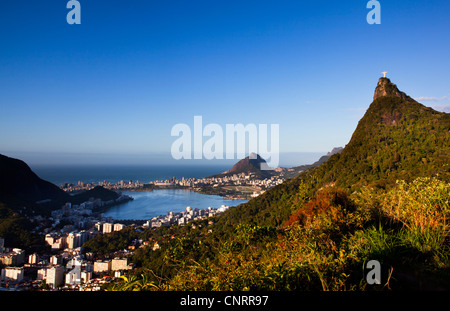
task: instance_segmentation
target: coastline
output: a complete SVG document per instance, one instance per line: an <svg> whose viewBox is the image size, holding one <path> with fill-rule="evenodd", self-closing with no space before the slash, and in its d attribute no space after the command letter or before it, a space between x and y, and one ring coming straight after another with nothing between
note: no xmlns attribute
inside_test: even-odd
<svg viewBox="0 0 450 311"><path fill-rule="evenodd" d="M208 195L218 195L227 199L237 200L242 199L249 200L257 195L254 194L265 190L263 190L259 187L228 185L218 185L216 184L212 186L207 185L191 186L187 186L176 184L164 185L146 184L137 186L133 186L119 187L121 186L106 187L100 184L91 183L81 189L73 190L67 190L63 187L59 187L70 194L78 194L88 190L92 189L96 186L100 185L105 188L111 190L118 192L127 191L144 192L167 189L176 189L187 190ZM247 191L240 190L239 188L243 188L246 187ZM234 187L236 189L230 189Z"/></svg>

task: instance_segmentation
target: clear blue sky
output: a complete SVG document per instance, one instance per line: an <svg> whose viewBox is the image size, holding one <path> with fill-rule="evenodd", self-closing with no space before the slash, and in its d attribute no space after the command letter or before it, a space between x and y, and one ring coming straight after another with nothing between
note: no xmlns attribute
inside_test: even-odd
<svg viewBox="0 0 450 311"><path fill-rule="evenodd" d="M86 161L106 155L118 155L124 162L138 159L157 162L162 159L145 155L168 154L175 138L170 136L171 128L177 123L193 124L194 115L201 115L205 123L279 124L280 128L280 149L281 153L310 152L324 153L337 146L345 146L372 99L374 89L382 71L388 71L388 76L400 89L428 106L449 112L450 96L450 32L450 1L381 1L381 25L369 25L366 21L366 0L342 1L222 1L218 0L192 1L153 0L113 1L81 0L81 25L67 25L67 0L46 0L32 1L2 0L0 5L0 153L21 157L30 162L69 162L78 157Z"/></svg>

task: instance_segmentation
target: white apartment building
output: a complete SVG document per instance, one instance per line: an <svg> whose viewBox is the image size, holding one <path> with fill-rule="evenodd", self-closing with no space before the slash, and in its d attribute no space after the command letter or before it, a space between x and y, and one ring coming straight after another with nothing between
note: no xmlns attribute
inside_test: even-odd
<svg viewBox="0 0 450 311"><path fill-rule="evenodd" d="M94 273L109 273L111 270L111 262L110 260L106 261L103 261L99 260L94 262L94 269L93 267Z"/></svg>
<svg viewBox="0 0 450 311"><path fill-rule="evenodd" d="M19 282L23 280L24 274L24 269L21 267L4 267L6 268L2 269L0 277L0 280L5 281L12 281Z"/></svg>
<svg viewBox="0 0 450 311"><path fill-rule="evenodd" d="M67 246L69 249L73 249L77 247L78 247L78 240L75 234L70 232L66 239L67 245Z"/></svg>
<svg viewBox="0 0 450 311"><path fill-rule="evenodd" d="M39 261L39 256L35 253L31 254L28 257L28 263L31 264L37 264Z"/></svg>
<svg viewBox="0 0 450 311"><path fill-rule="evenodd" d="M81 283L86 283L90 281L92 277L92 272L84 270L82 270L81 266L77 266L65 275L65 284L73 286L83 284Z"/></svg>
<svg viewBox="0 0 450 311"><path fill-rule="evenodd" d="M50 245L52 249L62 249L66 247L66 237L64 236L58 236L50 234L47 234L45 237L45 241Z"/></svg>
<svg viewBox="0 0 450 311"><path fill-rule="evenodd" d="M38 270L37 275L37 280L45 280L48 285L52 288L55 288L64 284L64 267L60 265L56 265L58 266L51 266L43 268Z"/></svg>
<svg viewBox="0 0 450 311"><path fill-rule="evenodd" d="M64 267L62 266L54 266L48 269L47 270L47 277L46 281L49 286L53 288L55 288L61 285L63 285L64 281Z"/></svg>
<svg viewBox="0 0 450 311"><path fill-rule="evenodd" d="M101 232L106 233L111 233L113 229L113 224L109 223L104 223L103 226L103 231Z"/></svg>
<svg viewBox="0 0 450 311"><path fill-rule="evenodd" d="M90 271L92 267L90 265L86 265L80 258L73 258L70 263L65 267L73 267L73 269L66 274L65 279L65 284L73 286L88 282L92 277L92 272Z"/></svg>
<svg viewBox="0 0 450 311"><path fill-rule="evenodd" d="M62 263L62 257L60 256L54 255L50 257L50 264L54 265L58 265Z"/></svg>
<svg viewBox="0 0 450 311"><path fill-rule="evenodd" d="M74 249L79 247L83 245L89 238L89 234L87 231L83 230L80 232L75 232L77 233L71 232L66 238L66 243L68 248L70 249Z"/></svg>
<svg viewBox="0 0 450 311"><path fill-rule="evenodd" d="M128 258L115 258L111 260L111 270L114 271L123 270L127 270L132 268L130 264L129 266L129 262Z"/></svg>
<svg viewBox="0 0 450 311"><path fill-rule="evenodd" d="M124 225L119 223L115 223L117 224L114 224L113 229L115 231L120 231L126 226Z"/></svg>
<svg viewBox="0 0 450 311"><path fill-rule="evenodd" d="M97 222L95 225L95 229L100 232L102 232L102 230L103 222Z"/></svg>

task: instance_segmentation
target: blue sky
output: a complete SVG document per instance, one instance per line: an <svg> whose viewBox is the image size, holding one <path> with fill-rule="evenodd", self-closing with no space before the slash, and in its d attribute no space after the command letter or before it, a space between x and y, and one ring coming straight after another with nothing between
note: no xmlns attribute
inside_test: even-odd
<svg viewBox="0 0 450 311"><path fill-rule="evenodd" d="M297 161L295 153L325 154L334 147L347 144L358 122L371 102L377 81L383 71L388 71L388 76L400 89L424 104L449 113L450 101L449 20L450 5L449 1L381 1L381 25L368 25L366 1L210 1L155 1L151 0L115 1L81 0L81 25L68 25L66 21L67 10L65 0L16 1L6 0L0 2L0 153L21 158L29 162L57 163L108 161L158 163L164 160L176 138L171 136L171 128L178 123L193 125L194 115L202 115L204 124L280 124L280 152L291 155L285 164L302 164L310 161L299 156Z"/></svg>

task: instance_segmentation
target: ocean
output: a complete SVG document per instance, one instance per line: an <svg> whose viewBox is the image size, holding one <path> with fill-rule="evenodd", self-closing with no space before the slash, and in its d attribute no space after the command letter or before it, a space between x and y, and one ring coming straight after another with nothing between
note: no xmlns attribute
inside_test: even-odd
<svg viewBox="0 0 450 311"><path fill-rule="evenodd" d="M78 181L89 182L99 182L105 180L114 183L122 180L127 181L132 180L147 183L151 181L164 180L174 177L178 179L184 178L202 178L223 172L231 168L227 165L215 166L217 165L190 165L186 166L182 165L30 165L31 169L41 178L59 186L65 183L77 183Z"/></svg>

